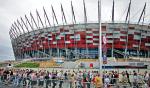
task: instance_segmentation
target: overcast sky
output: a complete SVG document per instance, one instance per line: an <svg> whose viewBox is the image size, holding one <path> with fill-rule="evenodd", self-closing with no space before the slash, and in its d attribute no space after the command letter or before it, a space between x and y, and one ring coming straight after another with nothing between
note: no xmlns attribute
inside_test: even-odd
<svg viewBox="0 0 150 88"><path fill-rule="evenodd" d="M0 60L9 59L14 59L13 52L9 35L9 33L8 33L12 23L18 19L18 18L22 17L24 18L25 13L29 18L29 13L32 12L35 17L35 13L36 9L38 10L41 16L43 16L43 12L42 10L43 6L44 6L50 19L52 19L51 16L51 5L53 5L55 11L59 21L59 24L61 24L61 16L60 3L62 3L66 17L68 22L71 23L71 8L70 4L71 0L0 0ZM131 13L131 21L136 23L144 6L144 3L147 2L146 13L145 19L146 17L146 22L150 22L150 2L147 0L132 0ZM115 21L124 21L125 19L126 14L129 1L130 0L115 0ZM97 22L97 0L85 0L87 11L88 22ZM102 20L103 22L108 21L106 22L111 21L111 20L112 0L102 0ZM77 21L78 22L82 22L84 21L83 8L83 1L81 0L72 0L74 8Z"/></svg>

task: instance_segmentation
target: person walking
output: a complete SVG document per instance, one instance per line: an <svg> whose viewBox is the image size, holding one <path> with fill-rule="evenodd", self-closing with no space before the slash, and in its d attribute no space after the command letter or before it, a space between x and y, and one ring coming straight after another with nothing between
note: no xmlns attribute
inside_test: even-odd
<svg viewBox="0 0 150 88"><path fill-rule="evenodd" d="M104 88L108 88L110 83L110 79L108 75L105 75L104 82Z"/></svg>
<svg viewBox="0 0 150 88"><path fill-rule="evenodd" d="M59 88L62 88L64 76L63 73L63 71L60 71L58 74L58 78L60 83L59 84Z"/></svg>
<svg viewBox="0 0 150 88"><path fill-rule="evenodd" d="M83 73L83 88L86 88L87 79L87 75L85 70Z"/></svg>
<svg viewBox="0 0 150 88"><path fill-rule="evenodd" d="M33 71L30 75L31 77L30 82L31 80L31 85L30 86L31 88L35 86L36 84L37 86L37 74Z"/></svg>
<svg viewBox="0 0 150 88"><path fill-rule="evenodd" d="M55 88L57 84L56 82L57 78L56 75L57 77L56 73L53 72L52 75L52 81L53 85L52 88Z"/></svg>
<svg viewBox="0 0 150 88"><path fill-rule="evenodd" d="M139 88L138 83L138 76L136 72L134 70L133 73L133 88Z"/></svg>
<svg viewBox="0 0 150 88"><path fill-rule="evenodd" d="M130 86L131 86L130 77L129 73L128 72L127 70L126 73L127 80Z"/></svg>
<svg viewBox="0 0 150 88"><path fill-rule="evenodd" d="M77 88L82 88L82 77L81 70L78 74L77 72Z"/></svg>
<svg viewBox="0 0 150 88"><path fill-rule="evenodd" d="M102 78L98 73L95 78L95 87L98 88L103 88Z"/></svg>
<svg viewBox="0 0 150 88"><path fill-rule="evenodd" d="M88 72L86 80L87 80L87 88L90 88L91 84L91 81L90 72Z"/></svg>
<svg viewBox="0 0 150 88"><path fill-rule="evenodd" d="M39 87L43 87L44 83L44 73L42 73L44 72L40 73L39 80Z"/></svg>
<svg viewBox="0 0 150 88"><path fill-rule="evenodd" d="M71 87L69 88L75 88L75 75L73 73L71 76Z"/></svg>
<svg viewBox="0 0 150 88"><path fill-rule="evenodd" d="M148 83L149 75L147 71L145 71L144 76L144 82L147 83Z"/></svg>
<svg viewBox="0 0 150 88"><path fill-rule="evenodd" d="M46 88L48 88L50 85L51 87L51 73L47 72L46 76L45 74L45 78Z"/></svg>

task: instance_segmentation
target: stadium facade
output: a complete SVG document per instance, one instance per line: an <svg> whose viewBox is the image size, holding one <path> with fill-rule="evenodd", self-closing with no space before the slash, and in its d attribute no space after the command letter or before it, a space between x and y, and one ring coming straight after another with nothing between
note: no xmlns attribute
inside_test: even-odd
<svg viewBox="0 0 150 88"><path fill-rule="evenodd" d="M87 54L89 58L97 58L98 56L99 35L99 24L97 23L89 23L87 24L86 25L86 30L85 28L85 24L66 25L62 26L50 27L41 29L27 33L21 35L15 39L12 40L12 43L14 51L15 57L18 58L36 57L40 58L45 57L50 55L53 56L62 56L70 58L75 58L76 55L79 58L86 58ZM144 25L130 24L128 27L128 24L124 23L103 23L102 26L102 35L107 37L107 45L106 43L107 50L107 55L111 57L111 51L113 47L114 49L114 56L117 57L123 56L127 45L128 51L127 49L127 54L133 56L135 56L148 57L150 53L150 30L148 26ZM88 52L86 51L88 48ZM127 39L128 36L128 41Z"/></svg>
<svg viewBox="0 0 150 88"><path fill-rule="evenodd" d="M89 23L87 22L87 18L85 18L85 22L80 24L76 23L75 15L73 9L72 3L71 2L72 10L73 24L58 25L55 25L51 26L48 17L44 8L42 9L44 10L45 24L45 26L38 12L39 11L36 11L38 24L40 23L43 27L39 27L39 26L35 20L31 13L30 14L31 20L30 22L26 15L25 16L26 21L24 21L21 17L21 22L18 21L13 24L9 32L11 40L14 53L16 60L19 60L27 58L37 58L64 57L69 60L73 59L86 58L98 58L99 33L99 23ZM149 25L132 24L132 23L127 22L128 17L130 14L129 12L130 8L128 8L128 10L126 18L126 22L122 23L115 23L113 17L112 22L108 23L102 23L102 38L106 38L106 44L102 43L103 48L101 49L106 52L108 57L128 57L132 56L143 57L150 57L150 29ZM67 23L63 9L62 5L61 8L62 16L64 23ZM55 20L57 24L58 24L58 21L55 14L53 7L52 8L53 20ZM143 14L142 12L139 22L140 21ZM33 24L34 24L36 28L34 28ZM131 1L128 5L130 6ZM86 13L84 16L86 17ZM47 26L49 23L49 27ZM30 28L31 30L28 29Z"/></svg>

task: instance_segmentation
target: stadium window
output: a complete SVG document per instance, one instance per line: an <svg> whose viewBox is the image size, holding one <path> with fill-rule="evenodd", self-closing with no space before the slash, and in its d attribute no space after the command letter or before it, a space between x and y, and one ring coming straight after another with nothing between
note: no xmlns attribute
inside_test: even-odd
<svg viewBox="0 0 150 88"><path fill-rule="evenodd" d="M106 26L102 26L102 29L106 29Z"/></svg>
<svg viewBox="0 0 150 88"><path fill-rule="evenodd" d="M135 29L135 27L129 27L129 29Z"/></svg>

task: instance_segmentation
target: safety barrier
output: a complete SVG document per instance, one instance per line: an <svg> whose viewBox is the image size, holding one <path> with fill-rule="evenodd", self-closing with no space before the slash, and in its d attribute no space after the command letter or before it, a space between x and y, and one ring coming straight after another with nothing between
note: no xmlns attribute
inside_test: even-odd
<svg viewBox="0 0 150 88"><path fill-rule="evenodd" d="M66 80L50 79L46 80L38 80L40 79L36 80L31 80L25 79L27 80L21 79L23 80L13 81L11 83L7 81L2 81L4 80L0 81L1 86L2 85L5 86L9 85L10 87L10 85L14 88L25 88L23 87L30 88L35 88L39 87L42 88L40 87L45 88L95 88L95 85L91 82L82 82L78 81Z"/></svg>
<svg viewBox="0 0 150 88"><path fill-rule="evenodd" d="M67 80L55 79L45 79L41 80L39 79L35 80L31 80L27 78L26 78L17 79L11 78L7 80L3 80L3 77L0 77L1 78L0 83L0 85L4 85L5 86L10 85L14 88L25 88L23 87L31 88L35 88L39 87L44 88L96 88L96 86L94 82L84 82L80 80L81 81L77 80L69 80L65 79ZM119 82L119 79L114 78L110 80L115 80L117 81L112 84L110 82L109 84L105 83L103 83L103 87L101 88L149 88L144 82L142 83L133 83L132 81L130 85L128 82Z"/></svg>

